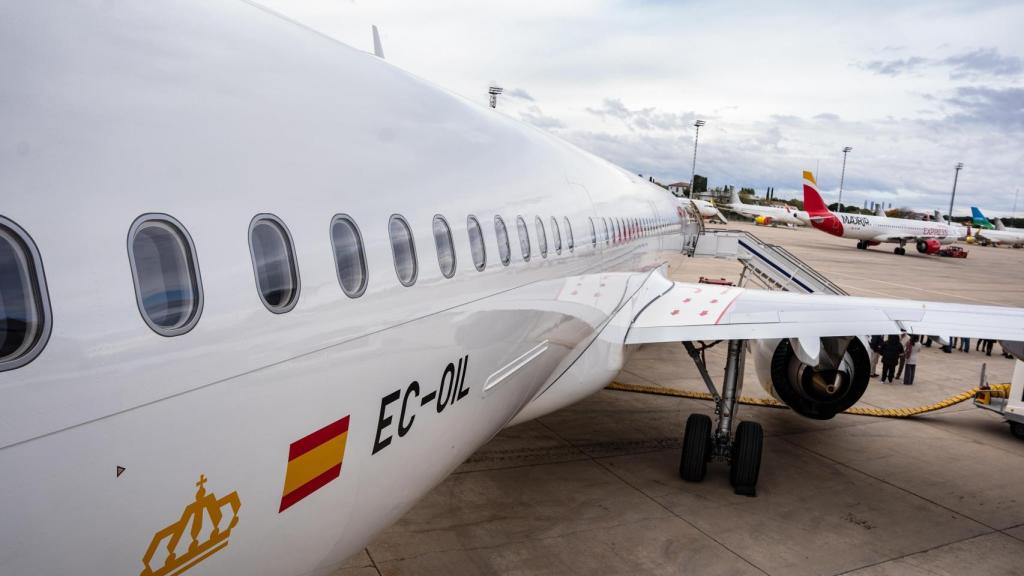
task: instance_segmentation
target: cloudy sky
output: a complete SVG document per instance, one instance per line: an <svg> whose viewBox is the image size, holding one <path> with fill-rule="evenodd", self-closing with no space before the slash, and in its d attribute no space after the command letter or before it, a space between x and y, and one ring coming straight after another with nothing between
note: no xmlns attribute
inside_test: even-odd
<svg viewBox="0 0 1024 576"><path fill-rule="evenodd" d="M262 0L263 4L359 49L372 50L370 24L380 27L388 61L462 96L485 103L490 82L505 87L498 111L538 126L629 169L668 182L689 179L696 117L708 122L701 130L696 172L707 175L711 185L751 186L760 192L773 185L778 196L797 195L802 169L817 169L822 191L833 201L838 191L843 146L850 146L843 200L858 204L870 200L923 209L947 208L956 162L964 162L957 191L958 214L974 203L995 214L1010 213L1024 172L1024 2L886 1L779 3L559 0L492 3L465 0L403 1ZM1024 212L1023 194L1017 212Z"/></svg>

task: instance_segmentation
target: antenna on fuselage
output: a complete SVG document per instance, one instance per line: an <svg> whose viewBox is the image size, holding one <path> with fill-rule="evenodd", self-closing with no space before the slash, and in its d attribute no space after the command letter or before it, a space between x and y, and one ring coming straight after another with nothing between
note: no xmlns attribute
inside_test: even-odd
<svg viewBox="0 0 1024 576"><path fill-rule="evenodd" d="M503 92L503 88L493 85L489 87L488 94L489 92L490 97L489 101L491 109L496 108L497 100L497 96Z"/></svg>
<svg viewBox="0 0 1024 576"><path fill-rule="evenodd" d="M372 31L374 50L374 55L382 59L385 58L380 37L378 29L375 25L372 25Z"/></svg>

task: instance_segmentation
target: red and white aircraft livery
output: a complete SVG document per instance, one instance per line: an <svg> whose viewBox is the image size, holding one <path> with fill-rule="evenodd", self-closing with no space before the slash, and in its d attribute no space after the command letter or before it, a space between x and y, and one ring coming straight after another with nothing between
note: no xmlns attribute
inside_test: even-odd
<svg viewBox="0 0 1024 576"><path fill-rule="evenodd" d="M907 243L915 244L917 251L926 254L935 254L939 252L941 245L951 244L964 237L966 231L963 227L937 222L854 214L834 213L830 211L818 192L813 172L803 171L804 208L808 215L811 223L815 228L836 236L858 240L857 249L863 249L883 243L899 243L893 253L904 256Z"/></svg>
<svg viewBox="0 0 1024 576"><path fill-rule="evenodd" d="M1024 341L1023 309L762 291L672 282L660 264L665 250L679 251L697 240L698 217L661 188L535 128L437 88L375 56L346 46L247 2L214 0L70 1L55 4L29 0L5 2L0 20L0 456L0 575L324 575L334 571L503 428L558 410L604 388L638 344L659 341L683 342L700 361L692 341L727 341L729 361L714 433L710 417L694 413L687 422L680 468L684 480L701 480L711 457L730 463L735 491L751 494L757 481L763 433L758 423L734 420L745 353L757 364L760 382L802 416L827 419L857 402L869 382L870 358L860 335L908 332Z"/></svg>

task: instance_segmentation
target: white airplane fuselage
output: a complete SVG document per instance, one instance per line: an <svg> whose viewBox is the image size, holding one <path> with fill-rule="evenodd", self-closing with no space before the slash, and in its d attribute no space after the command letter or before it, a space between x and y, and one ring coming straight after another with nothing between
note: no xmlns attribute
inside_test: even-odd
<svg viewBox="0 0 1024 576"><path fill-rule="evenodd" d="M806 219L802 219L799 215L799 211L769 206L761 206L734 202L723 206L725 209L749 218L756 219L760 218L765 219L770 219L770 223L777 224L784 224L796 226L802 226L806 224Z"/></svg>
<svg viewBox="0 0 1024 576"><path fill-rule="evenodd" d="M840 213L835 215L842 224L842 237L873 242L879 242L898 243L892 236L901 236L905 238L936 238L943 244L951 244L964 235L957 228L943 223L877 216Z"/></svg>
<svg viewBox="0 0 1024 576"><path fill-rule="evenodd" d="M0 24L0 60L5 79L0 121L8 145L0 147L0 214L25 230L40 251L52 315L52 333L38 358L0 374L0 574L145 574L198 561L196 574L318 574L333 571L502 428L562 407L607 385L625 361L624 333L634 315L663 288L646 281L660 261L659 250L680 250L696 220L661 189L538 130L444 92L384 62L241 2L126 3L113 12L83 4L59 10L34 2L14 5ZM155 333L141 318L126 244L132 223L143 214L170 214L192 237L204 304L194 329L171 338ZM290 230L301 286L296 307L283 315L269 312L257 293L247 230L256 214L274 214ZM339 213L349 216L362 233L368 275L365 292L352 299L339 286L329 225ZM402 215L413 232L418 270L412 287L398 282L388 231L389 217ZM456 273L447 279L439 267L432 226L436 214L447 220L454 238ZM467 230L471 215L482 225L487 264L476 268ZM512 258L502 264L494 217L506 224ZM529 231L530 260L521 253L516 218L522 215ZM330 435L332 450L302 452ZM548 256L541 255L537 217L545 230ZM557 250L551 218L560 226L561 248ZM315 479L296 489L296 478Z"/></svg>
<svg viewBox="0 0 1024 576"><path fill-rule="evenodd" d="M999 245L1017 245L1024 244L1024 230L1012 229L1008 229L999 230L977 229L974 232L975 236L982 238L989 242Z"/></svg>

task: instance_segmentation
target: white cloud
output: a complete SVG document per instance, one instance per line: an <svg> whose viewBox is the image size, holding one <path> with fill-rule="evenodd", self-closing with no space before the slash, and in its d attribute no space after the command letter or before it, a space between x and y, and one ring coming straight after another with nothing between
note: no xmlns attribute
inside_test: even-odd
<svg viewBox="0 0 1024 576"><path fill-rule="evenodd" d="M791 3L678 3L647 0L584 0L480 4L463 0L412 3L386 0L363 4L307 0L269 0L270 7L365 51L371 48L370 24L379 25L389 62L486 105L489 84L512 87L499 101L499 111L553 132L632 171L668 181L689 179L695 117L708 120L701 132L697 169L713 183L797 191L801 170L818 168L825 193L838 187L842 146L854 146L847 166L844 199L906 202L920 208L947 206L954 163L964 161L957 201L1009 211L1020 174L1024 135L1022 70L1024 6L1021 2L970 2L962 0L915 0L897 3L879 0L829 5L803 0Z"/></svg>

